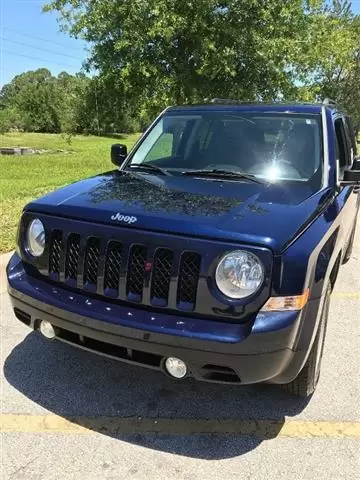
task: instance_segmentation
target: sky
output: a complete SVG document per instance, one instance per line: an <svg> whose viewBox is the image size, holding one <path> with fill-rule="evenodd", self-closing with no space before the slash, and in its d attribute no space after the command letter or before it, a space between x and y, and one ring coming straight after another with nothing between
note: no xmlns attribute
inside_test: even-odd
<svg viewBox="0 0 360 480"><path fill-rule="evenodd" d="M72 74L80 71L82 64L86 57L86 44L80 40L71 39L67 34L60 32L56 13L42 13L42 7L48 0L0 0L0 86L10 82L14 76L28 70L35 70L42 67L48 68L55 75L64 70ZM353 10L360 14L360 0L353 0Z"/></svg>
<svg viewBox="0 0 360 480"><path fill-rule="evenodd" d="M75 73L81 70L82 63L86 57L85 43L71 38L66 34L60 32L56 13L42 13L42 5L46 4L48 0L0 0L0 86L10 82L14 76L28 70L35 70L43 67L47 68L55 75L65 70L69 73Z"/></svg>

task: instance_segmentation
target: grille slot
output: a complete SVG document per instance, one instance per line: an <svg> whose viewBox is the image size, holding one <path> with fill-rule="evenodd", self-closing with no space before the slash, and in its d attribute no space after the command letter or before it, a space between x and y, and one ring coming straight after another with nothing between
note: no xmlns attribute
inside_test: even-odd
<svg viewBox="0 0 360 480"><path fill-rule="evenodd" d="M60 271L60 261L64 246L62 235L62 232L58 230L54 230L52 233L50 242L49 263L49 273L51 273L59 275Z"/></svg>
<svg viewBox="0 0 360 480"><path fill-rule="evenodd" d="M65 279L71 279L76 280L77 278L78 265L79 261L80 245L80 235L71 233L68 238L67 251L65 269Z"/></svg>
<svg viewBox="0 0 360 480"><path fill-rule="evenodd" d="M127 281L127 295L131 296L135 295L134 300L141 300L142 296L145 276L146 249L146 247L141 245L134 245L131 249L129 259Z"/></svg>
<svg viewBox="0 0 360 480"><path fill-rule="evenodd" d="M122 245L117 242L110 242L107 250L105 266L104 284L104 288L107 288L117 290L119 285L120 277L120 270L122 263L122 257L123 253Z"/></svg>
<svg viewBox="0 0 360 480"><path fill-rule="evenodd" d="M155 258L153 264L153 275L151 285L151 299L160 299L164 301L164 306L166 306L168 302L169 291L171 278L171 272L173 261L173 252L168 249L159 249L156 251Z"/></svg>
<svg viewBox="0 0 360 480"><path fill-rule="evenodd" d="M199 277L200 269L200 263L201 257L197 253L191 252L186 252L181 256L180 270L177 300L178 304L184 303L190 305L191 309L193 309L195 305L196 301L196 296Z"/></svg>
<svg viewBox="0 0 360 480"><path fill-rule="evenodd" d="M84 277L84 284L88 284L97 285L98 272L98 268L100 252L100 239L92 237L88 240L86 248L85 258Z"/></svg>

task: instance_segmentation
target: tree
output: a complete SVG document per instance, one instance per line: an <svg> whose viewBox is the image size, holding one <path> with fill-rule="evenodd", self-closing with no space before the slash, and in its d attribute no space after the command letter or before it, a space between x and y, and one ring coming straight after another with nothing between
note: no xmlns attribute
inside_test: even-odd
<svg viewBox="0 0 360 480"><path fill-rule="evenodd" d="M26 72L15 77L10 84L5 86L2 90L2 100L5 106L15 109L21 116L25 128L29 130L43 132L60 132L60 125L57 113L58 107L58 100L54 78L47 69L37 69L39 70Z"/></svg>
<svg viewBox="0 0 360 480"><path fill-rule="evenodd" d="M351 2L346 0L214 0L53 0L45 9L58 11L62 27L75 37L81 37L90 43L92 48L87 65L88 70L95 69L97 75L90 79L83 74L73 76L64 72L55 78L44 68L18 76L0 92L0 108L10 108L19 113L26 128L38 131L101 132L132 131L148 123L161 109L170 104L202 102L213 97L236 98L242 100L302 100L313 101L325 96L334 97L347 108L360 126L359 74L360 42L360 18L351 12Z"/></svg>
<svg viewBox="0 0 360 480"><path fill-rule="evenodd" d="M300 83L297 90L297 95L300 99L310 101L322 98L329 97L337 101L352 117L355 125L360 129L360 87L359 83L360 73L360 17L351 11L351 2L335 0L331 4L327 3L316 10L309 20L310 24L308 40L302 49L298 52L296 70L296 75Z"/></svg>
<svg viewBox="0 0 360 480"><path fill-rule="evenodd" d="M58 111L58 115L61 132L70 133L81 133L85 128L84 121L86 118L83 114L86 109L86 104L85 97L87 94L91 80L83 74L79 73L74 76L69 74L66 72L61 72L56 79L56 88L60 107Z"/></svg>
<svg viewBox="0 0 360 480"><path fill-rule="evenodd" d="M352 13L347 2L341 5L337 0L333 5L334 10L329 15L333 24L333 35L337 40L337 48L328 51L328 61L324 61L319 64L317 83L319 87L319 91L322 96L327 96L336 99L347 111L351 116L358 131L360 128L360 22L360 17Z"/></svg>
<svg viewBox="0 0 360 480"><path fill-rule="evenodd" d="M170 0L53 0L47 8L57 10L65 28L74 36L79 36L93 44L89 67L95 67L108 82L113 82L121 96L138 104L140 114L150 110L156 110L172 102L176 103L202 101L206 98L218 96L233 97L252 100L259 99L273 100L293 89L294 71L290 67L296 60L295 53L306 35L309 26L308 13L324 2L292 0L285 2L278 0L188 0L184 1Z"/></svg>
<svg viewBox="0 0 360 480"><path fill-rule="evenodd" d="M73 76L63 72L56 78L46 69L39 69L35 71L29 71L15 77L9 84L5 85L0 92L0 104L2 123L2 131L11 128L19 128L28 131L45 132L52 133L81 131L83 127L78 124L79 113L83 108L83 100L86 89L91 80L84 75L80 74Z"/></svg>
<svg viewBox="0 0 360 480"><path fill-rule="evenodd" d="M169 103L202 102L205 98L224 97L251 100L275 100L283 98L304 98L312 100L333 87L338 91L341 85L333 85L338 73L343 85L354 77L353 59L357 40L354 27L357 17L351 13L351 3L346 0L334 0L331 4L325 0L186 0L53 0L45 9L58 11L62 25L71 35L85 39L93 46L88 65L99 72L98 82L106 88L106 101L109 105L121 102L139 118L145 121Z"/></svg>

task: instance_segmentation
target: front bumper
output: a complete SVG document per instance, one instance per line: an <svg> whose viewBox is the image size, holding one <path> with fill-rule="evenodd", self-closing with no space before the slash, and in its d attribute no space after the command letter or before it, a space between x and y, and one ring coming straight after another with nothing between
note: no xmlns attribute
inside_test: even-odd
<svg viewBox="0 0 360 480"><path fill-rule="evenodd" d="M25 271L20 257L15 253L8 265L8 290L16 317L32 329L37 330L41 320L49 320L57 329L58 339L85 349L130 363L164 371L165 357L174 356L185 360L192 376L199 380L224 383L239 383L246 384L262 382L286 383L295 378L304 363L307 352L297 348L303 325L304 316L310 305L303 312L283 312L259 313L254 321L246 324L227 323L165 314L119 305L68 290L28 275Z"/></svg>

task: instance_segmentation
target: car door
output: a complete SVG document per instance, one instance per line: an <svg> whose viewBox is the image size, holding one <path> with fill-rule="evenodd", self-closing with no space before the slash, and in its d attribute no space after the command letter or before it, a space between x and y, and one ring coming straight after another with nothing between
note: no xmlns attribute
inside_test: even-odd
<svg viewBox="0 0 360 480"><path fill-rule="evenodd" d="M355 134L350 117L346 116L344 118L345 129L345 133L347 137L347 142L349 146L350 150L351 162L351 166L353 166L354 161L358 154L358 149ZM360 188L358 187L354 187L353 190L353 194L357 194L360 192ZM356 199L359 204L360 196L358 195L357 195Z"/></svg>
<svg viewBox="0 0 360 480"><path fill-rule="evenodd" d="M351 139L351 133L345 117L343 116L336 117L334 122L335 132L337 171L337 175L338 181L343 180L344 170L352 166L354 157L356 153L355 147ZM348 186L343 186L338 188L338 203L342 205L341 214L342 216L341 221L344 237L345 247L354 227L356 219L358 207L358 192L356 188Z"/></svg>

